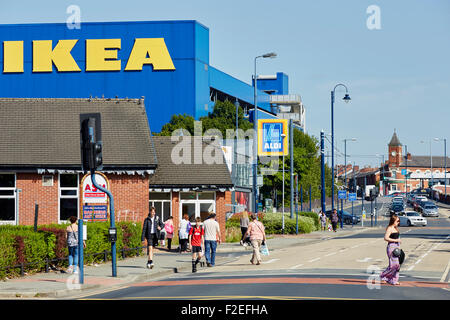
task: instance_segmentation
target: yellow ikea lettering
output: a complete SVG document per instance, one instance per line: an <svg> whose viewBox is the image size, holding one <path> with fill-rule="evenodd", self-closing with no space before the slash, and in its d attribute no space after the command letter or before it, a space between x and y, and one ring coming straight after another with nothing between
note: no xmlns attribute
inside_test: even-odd
<svg viewBox="0 0 450 320"><path fill-rule="evenodd" d="M33 42L33 72L52 72L52 63L54 64L59 72L81 71L77 64L70 53L73 47L74 47L78 40L60 40L52 51L52 40L38 40Z"/></svg>
<svg viewBox="0 0 450 320"><path fill-rule="evenodd" d="M81 71L77 63L72 56L71 51L77 43L79 39L65 39L57 42L54 48L52 40L32 40L32 73L49 72L53 72L53 66L55 66L58 72L74 72ZM142 71L144 65L151 65L154 70L175 70L175 67L163 38L136 38L126 64L125 71ZM121 46L121 39L86 39L86 57L85 71L118 71L122 70L122 61L118 57ZM24 41L3 41L3 73L24 73Z"/></svg>
<svg viewBox="0 0 450 320"><path fill-rule="evenodd" d="M136 38L126 66L124 71L137 71L142 70L144 64L150 64L153 66L153 70L175 70L175 68L163 38Z"/></svg>
<svg viewBox="0 0 450 320"><path fill-rule="evenodd" d="M117 56L118 52L117 50L121 49L121 39L87 39L86 42L86 71L121 71L121 60L117 60Z"/></svg>
<svg viewBox="0 0 450 320"><path fill-rule="evenodd" d="M23 64L23 41L4 41L4 59L3 64L4 62L3 71L5 73L20 73L24 71Z"/></svg>

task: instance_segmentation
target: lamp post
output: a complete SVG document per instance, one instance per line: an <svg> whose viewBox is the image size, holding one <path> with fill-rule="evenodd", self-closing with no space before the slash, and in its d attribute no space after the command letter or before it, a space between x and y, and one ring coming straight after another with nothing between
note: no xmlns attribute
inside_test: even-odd
<svg viewBox="0 0 450 320"><path fill-rule="evenodd" d="M444 199L446 199L447 195L446 189L447 185L447 180L446 176L447 170L447 162L446 145L446 138L434 138L434 140L438 142L439 141L443 141L444 143L444 167L445 165L444 172Z"/></svg>
<svg viewBox="0 0 450 320"><path fill-rule="evenodd" d="M285 225L284 212L284 197L285 173L285 166L284 164L285 160L285 156L283 151L282 162L283 160L283 177L282 182L283 180L282 189L282 234L284 234ZM286 134L282 133L284 134L281 134L283 147L284 145L284 139L286 138ZM292 207L292 204L291 205Z"/></svg>
<svg viewBox="0 0 450 320"><path fill-rule="evenodd" d="M429 186L430 190L434 182L433 177L433 171L432 154L432 141L431 138L429 142L430 144L430 160L431 176L431 187L429 182L428 188ZM422 141L419 142L424 143L426 142L422 140Z"/></svg>
<svg viewBox="0 0 450 320"><path fill-rule="evenodd" d="M331 188L332 186L331 194L332 210L334 210L334 109L335 91L337 87L342 86L346 89L346 93L343 99L347 104L351 99L348 93L348 90L346 86L342 84L337 84L331 92L331 125L332 143L331 148L332 154L331 159L332 157L332 165L331 163L332 171L332 181Z"/></svg>
<svg viewBox="0 0 450 320"><path fill-rule="evenodd" d="M346 145L347 141L352 141L354 142L358 140L356 138L352 138L350 139L344 139L344 165L345 163L344 172L344 185L347 189L346 175L347 177L347 171L346 152Z"/></svg>
<svg viewBox="0 0 450 320"><path fill-rule="evenodd" d="M272 52L273 53L269 53L255 57L254 60L254 101L253 124L254 133L253 142L253 185L254 207L254 211L256 214L258 209L257 178L257 167L258 161L257 157L258 149L257 151L258 145L258 134L257 130L258 126L257 121L258 123L257 104L257 84L256 67L256 63L258 58L274 58L278 55Z"/></svg>

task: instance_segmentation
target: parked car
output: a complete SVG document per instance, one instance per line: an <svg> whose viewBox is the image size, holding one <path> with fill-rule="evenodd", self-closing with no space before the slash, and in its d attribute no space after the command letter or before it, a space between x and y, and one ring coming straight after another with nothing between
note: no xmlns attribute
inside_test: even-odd
<svg viewBox="0 0 450 320"><path fill-rule="evenodd" d="M400 221L400 225L398 226L414 226L419 225L426 226L427 224L427 219L423 217L418 213L414 211L408 211L404 213L406 214L404 215L399 217Z"/></svg>
<svg viewBox="0 0 450 320"><path fill-rule="evenodd" d="M432 216L439 217L438 208L436 205L429 201L423 203L423 206L420 207L420 212L422 212L422 215L425 216Z"/></svg>
<svg viewBox="0 0 450 320"><path fill-rule="evenodd" d="M352 214L347 211L344 210L342 215L343 223L348 224L352 224ZM356 215L353 215L353 224L356 224L360 222L361 221L361 217ZM326 213L327 218L330 218L332 210L327 210ZM341 216L342 210L339 210L337 211L339 219Z"/></svg>

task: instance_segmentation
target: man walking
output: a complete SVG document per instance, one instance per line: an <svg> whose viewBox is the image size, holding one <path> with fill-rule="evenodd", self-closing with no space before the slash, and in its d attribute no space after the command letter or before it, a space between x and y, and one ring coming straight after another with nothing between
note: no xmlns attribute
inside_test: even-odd
<svg viewBox="0 0 450 320"><path fill-rule="evenodd" d="M160 238L160 232L164 226L163 222L161 221L159 217L155 215L155 208L151 206L151 210L148 216L144 221L143 225L143 229L141 239L142 243L146 238L147 242L147 251L148 257L147 268L151 269L154 267L153 260L153 249L157 245Z"/></svg>
<svg viewBox="0 0 450 320"><path fill-rule="evenodd" d="M208 267L213 267L215 264L215 256L216 252L217 244L221 242L220 233L220 228L218 223L215 219L217 214L213 213L203 222L205 233L205 257Z"/></svg>

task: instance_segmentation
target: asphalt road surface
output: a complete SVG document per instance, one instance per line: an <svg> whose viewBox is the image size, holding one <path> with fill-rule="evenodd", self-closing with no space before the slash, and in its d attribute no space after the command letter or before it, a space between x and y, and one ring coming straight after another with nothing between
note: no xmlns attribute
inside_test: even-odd
<svg viewBox="0 0 450 320"><path fill-rule="evenodd" d="M325 231L321 241L272 251L270 256L264 257L262 264L258 266L249 264L251 252L227 254L227 263L210 268L202 268L195 274L184 272L150 282L138 283L122 289L102 292L95 295L83 297L83 299L120 300L152 300L156 299L171 300L258 300L262 299L279 300L298 300L305 299L330 300L359 300L363 299L378 300L407 300L411 299L438 300L450 300L449 278L450 256L450 220L446 214L438 218L428 218L428 227L400 227L402 247L406 254L406 259L400 270L400 287L381 283L378 276L387 266L386 243L383 239L384 227L375 228L344 237L332 238ZM379 225L386 224L386 221L379 221Z"/></svg>

